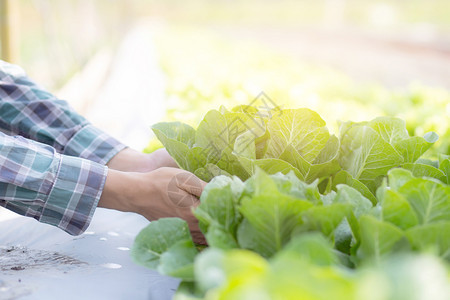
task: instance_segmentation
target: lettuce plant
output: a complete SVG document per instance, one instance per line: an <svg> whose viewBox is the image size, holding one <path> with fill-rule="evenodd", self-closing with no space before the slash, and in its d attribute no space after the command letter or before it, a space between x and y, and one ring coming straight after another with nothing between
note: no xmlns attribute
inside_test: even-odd
<svg viewBox="0 0 450 300"><path fill-rule="evenodd" d="M444 262L438 258L424 254L419 255L403 254L391 255L385 258L378 264L367 262L358 269L348 269L337 264L338 258L327 241L319 235L309 234L292 240L284 249L275 256L269 259L265 259L256 253L241 249L229 251L214 249L206 250L195 259L195 278L197 285L197 290L181 290L175 296L174 300L199 299L213 300L218 299L266 299L347 300L369 299L386 300L392 299L401 300L416 300L431 299L444 300L448 298L448 268Z"/></svg>
<svg viewBox="0 0 450 300"><path fill-rule="evenodd" d="M384 117L367 122L347 122L341 124L339 137L330 134L320 116L308 109L286 110L267 116L252 107L241 106L229 111L223 109L210 111L196 129L181 123L159 123L153 126L154 132L180 166L209 182L200 198L200 204L193 210L208 244L208 249L204 250L193 243L186 222L176 218L167 218L152 222L138 234L132 250L132 257L138 263L167 275L182 279L176 299L365 299L375 290L368 288L374 277L391 282L378 285L377 290L388 289L376 299L416 299L416 293L397 287L416 277L407 277L415 271L407 266L426 259L440 268L448 268L450 260L450 158L442 154L436 162L420 157L437 139L436 133L428 133L423 137L409 137L404 122L396 118ZM440 287L448 286L448 277L440 273ZM415 287L423 293L429 281ZM397 272L409 280L399 280Z"/></svg>
<svg viewBox="0 0 450 300"><path fill-rule="evenodd" d="M329 133L324 120L315 112L305 108L278 110L267 115L249 106L239 106L230 111L223 109L209 111L196 129L179 122L158 123L151 127L154 133L181 168L191 171L200 178L208 182L217 175L237 176L242 180L248 179L259 168L270 174L281 172L286 174L292 171L298 179L310 183L319 178L322 193L327 187L335 189L338 184L344 183L354 187L374 203L374 193L389 169L400 166L410 170L416 175L434 177L447 183L446 171L418 160L422 154L432 146L438 138L436 133L430 132L421 137L410 137L402 120L391 117L381 117L368 122L348 122L340 124L340 138Z"/></svg>
<svg viewBox="0 0 450 300"><path fill-rule="evenodd" d="M369 262L380 264L390 255L407 252L432 253L446 261L450 261L450 186L432 178L417 178L408 170L397 168L390 171L377 192L377 204L375 205L354 188L344 184L337 185L337 190L324 195L318 192L317 180L310 184L299 180L294 173L269 175L258 168L254 175L244 182L237 177L217 176L206 187L200 199L200 204L194 211L210 248L225 253L239 249L244 249L258 256L273 260L292 247L305 250L299 259L311 258L313 265L333 264L329 272L338 272L339 268L357 269ZM192 293L204 294L206 290L198 280L197 270L206 262L197 258L200 252L193 243L184 221L176 218L169 218L152 222L137 237L132 252L135 261L167 275L177 277L189 284ZM306 250L296 240L307 239L311 234L319 237L307 243L325 243L330 250ZM319 297L310 299L326 299Z"/></svg>

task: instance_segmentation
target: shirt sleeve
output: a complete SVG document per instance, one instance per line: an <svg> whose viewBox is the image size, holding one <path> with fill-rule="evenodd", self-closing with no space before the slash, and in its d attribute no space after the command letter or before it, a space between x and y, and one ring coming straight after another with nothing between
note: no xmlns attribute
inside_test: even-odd
<svg viewBox="0 0 450 300"><path fill-rule="evenodd" d="M66 101L60 100L32 81L19 66L0 61L0 130L9 135L19 135L51 146L59 153L84 158L104 165L115 155L127 146L90 124L87 120L72 109Z"/></svg>
<svg viewBox="0 0 450 300"><path fill-rule="evenodd" d="M41 222L56 226L73 235L81 234L88 226L101 195L107 175L107 166L85 159L59 154L53 147L17 136L10 136L0 133L0 205L22 215L32 217Z"/></svg>

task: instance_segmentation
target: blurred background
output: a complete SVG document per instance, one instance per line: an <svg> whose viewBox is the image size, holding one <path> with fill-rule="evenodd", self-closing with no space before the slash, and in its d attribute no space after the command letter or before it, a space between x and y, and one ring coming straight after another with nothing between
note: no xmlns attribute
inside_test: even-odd
<svg viewBox="0 0 450 300"><path fill-rule="evenodd" d="M441 137L430 156L440 153L450 154L450 0L393 0L387 1L365 0L194 0L190 1L170 0L1 0L1 58L22 66L34 80L61 98L68 100L72 106L94 123L133 147L150 151L155 147L149 127L155 122L179 120L196 126L206 111L223 105L229 108L238 104L250 104L262 91L274 103L284 108L306 107L316 111L326 120L329 128L336 133L339 120L361 121L384 115L397 116L405 120L410 134L422 135L429 130L436 131Z"/></svg>

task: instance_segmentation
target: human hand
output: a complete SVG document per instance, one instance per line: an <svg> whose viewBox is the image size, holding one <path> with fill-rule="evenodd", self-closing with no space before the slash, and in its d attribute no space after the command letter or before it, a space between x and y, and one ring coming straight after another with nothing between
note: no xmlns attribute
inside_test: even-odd
<svg viewBox="0 0 450 300"><path fill-rule="evenodd" d="M194 242L201 244L206 244L205 239L198 226L198 221L192 213L192 209L198 205L200 196L206 184L201 180L191 173L180 169L174 168L161 167L153 171L145 173L129 173L109 169L104 189L98 206L122 211L135 212L142 215L151 221L166 217L178 217L183 219L188 223Z"/></svg>
<svg viewBox="0 0 450 300"><path fill-rule="evenodd" d="M163 167L169 167L178 168L177 164L164 148L155 151L149 154L143 153L130 148L125 148L114 156L106 165L111 169L127 172L149 172L157 169Z"/></svg>

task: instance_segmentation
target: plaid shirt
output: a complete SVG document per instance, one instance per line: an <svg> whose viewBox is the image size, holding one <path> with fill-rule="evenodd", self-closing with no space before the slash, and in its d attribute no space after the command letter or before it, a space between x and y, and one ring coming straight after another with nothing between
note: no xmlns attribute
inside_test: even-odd
<svg viewBox="0 0 450 300"><path fill-rule="evenodd" d="M0 205L15 212L58 227L73 235L81 234L88 226L101 195L108 171L105 164L126 146L93 126L85 119L71 109L65 101L59 100L30 80L22 69L0 60Z"/></svg>

